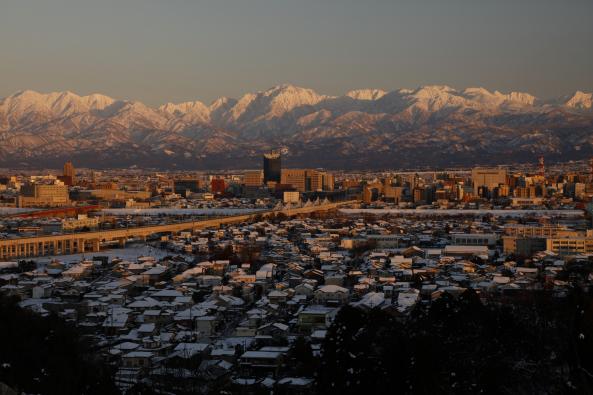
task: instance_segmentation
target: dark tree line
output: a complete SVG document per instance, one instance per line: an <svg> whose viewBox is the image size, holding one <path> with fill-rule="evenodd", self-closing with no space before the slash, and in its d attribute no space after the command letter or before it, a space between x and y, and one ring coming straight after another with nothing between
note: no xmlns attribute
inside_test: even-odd
<svg viewBox="0 0 593 395"><path fill-rule="evenodd" d="M567 298L558 299L547 293L534 293L512 300L491 300L485 305L472 289L455 298L446 294L430 306L419 306L406 318L380 309L364 310L347 306L340 310L322 346L322 356L316 376L319 394L395 393L400 394L477 394L592 393L593 351L593 304L591 295L575 289Z"/></svg>
<svg viewBox="0 0 593 395"><path fill-rule="evenodd" d="M52 394L114 394L119 393L114 384L113 372L109 366L102 363L93 352L91 344L84 339L74 326L70 325L54 314L44 317L18 306L18 299L0 295L0 381L19 393Z"/></svg>

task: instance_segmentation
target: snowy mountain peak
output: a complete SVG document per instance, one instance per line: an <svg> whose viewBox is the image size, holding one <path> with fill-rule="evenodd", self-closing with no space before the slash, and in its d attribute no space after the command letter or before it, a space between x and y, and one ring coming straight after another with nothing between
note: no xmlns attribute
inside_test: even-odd
<svg viewBox="0 0 593 395"><path fill-rule="evenodd" d="M311 89L307 88L300 87L296 85L289 83L284 83L282 84L276 85L264 91L264 93L269 94L271 94L285 92L295 93L303 91L312 91Z"/></svg>
<svg viewBox="0 0 593 395"><path fill-rule="evenodd" d="M531 106L534 105L535 101L536 101L536 97L527 93L521 92L511 92L507 95L506 96L506 100L509 102L514 103Z"/></svg>
<svg viewBox="0 0 593 395"><path fill-rule="evenodd" d="M260 91L256 93L249 93L242 96L230 110L229 115L225 117L227 125L230 121L231 124L239 122L254 125L268 119L278 118L291 111L299 107L306 106L313 106L328 97L323 96L310 89L298 87L291 84L283 84L271 88L265 91Z"/></svg>
<svg viewBox="0 0 593 395"><path fill-rule="evenodd" d="M226 97L222 97L218 98L213 101L212 102L209 107L210 111L215 111L222 108L229 108L233 106L237 103L237 100L233 98Z"/></svg>
<svg viewBox="0 0 593 395"><path fill-rule="evenodd" d="M439 111L445 108L455 108L467 106L467 100L451 87L442 85L429 85L420 87L408 95L412 102L412 104L409 108L409 110L420 110L426 112L434 112Z"/></svg>
<svg viewBox="0 0 593 395"><path fill-rule="evenodd" d="M303 104L316 104L327 96L317 94L313 89L299 87L291 84L282 84L269 89L260 94L267 97L272 97L282 103L290 106L290 103L294 103L298 105Z"/></svg>
<svg viewBox="0 0 593 395"><path fill-rule="evenodd" d="M433 97L438 95L456 93L456 90L446 85L424 85L416 89L413 93L416 97Z"/></svg>
<svg viewBox="0 0 593 395"><path fill-rule="evenodd" d="M176 103L178 104L171 103L167 103L159 107L159 110L172 114L177 115L183 115L189 113L209 114L209 109L202 102L198 101L187 101L189 102Z"/></svg>
<svg viewBox="0 0 593 395"><path fill-rule="evenodd" d="M480 96L492 96L497 94L499 92L493 93L482 87L469 87L465 89L461 92L465 95L473 97Z"/></svg>
<svg viewBox="0 0 593 395"><path fill-rule="evenodd" d="M0 104L0 108L2 107L14 115L29 113L45 114L49 116L66 116L85 113L91 110L101 110L113 104L114 100L106 96L99 94L94 94L82 97L69 91L59 92L53 92L45 94L30 90L24 90L16 93L4 99Z"/></svg>
<svg viewBox="0 0 593 395"><path fill-rule="evenodd" d="M172 103L168 103L159 107L159 110L177 117L186 122L190 122L197 123L195 122L205 123L210 122L210 109L201 102L199 101L191 101L176 104Z"/></svg>
<svg viewBox="0 0 593 395"><path fill-rule="evenodd" d="M95 93L86 96L82 96L80 99L88 105L90 109L98 110L102 110L111 105L116 101L112 98L101 94Z"/></svg>
<svg viewBox="0 0 593 395"><path fill-rule="evenodd" d="M27 89L25 90L21 90L16 92L12 95L7 97L8 98L13 98L11 99L20 98L26 99L35 98L41 96L42 96L42 94L36 91Z"/></svg>
<svg viewBox="0 0 593 395"><path fill-rule="evenodd" d="M564 104L565 106L577 109L591 109L593 104L593 94L583 92L579 90L574 93Z"/></svg>
<svg viewBox="0 0 593 395"><path fill-rule="evenodd" d="M345 96L352 98L356 100L367 100L372 101L377 100L384 96L387 92L383 90L379 89L359 89L357 90L352 90L347 92Z"/></svg>

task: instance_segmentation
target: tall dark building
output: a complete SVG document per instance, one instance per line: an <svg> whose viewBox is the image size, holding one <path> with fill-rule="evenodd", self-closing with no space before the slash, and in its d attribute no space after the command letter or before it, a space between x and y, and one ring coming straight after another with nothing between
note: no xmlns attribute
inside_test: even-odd
<svg viewBox="0 0 593 395"><path fill-rule="evenodd" d="M76 184L75 175L75 170L73 165L71 161L68 161L64 164L63 169L63 175L58 177L59 180L63 181L65 185L71 186Z"/></svg>
<svg viewBox="0 0 593 395"><path fill-rule="evenodd" d="M174 181L174 192L181 195L186 196L190 193L196 193L201 191L201 185L200 180L196 179L178 179Z"/></svg>
<svg viewBox="0 0 593 395"><path fill-rule="evenodd" d="M271 152L263 155L264 184L272 181L277 183L281 183L281 156L280 152L276 151Z"/></svg>

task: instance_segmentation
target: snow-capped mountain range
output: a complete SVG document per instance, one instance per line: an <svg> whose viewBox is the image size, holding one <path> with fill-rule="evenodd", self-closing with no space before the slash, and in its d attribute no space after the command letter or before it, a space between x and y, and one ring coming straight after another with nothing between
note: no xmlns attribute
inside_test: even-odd
<svg viewBox="0 0 593 395"><path fill-rule="evenodd" d="M456 89L437 85L391 91L376 89L353 90L341 96L321 95L312 90L285 84L263 91L245 94L239 99L222 97L207 105L201 102L168 103L156 108L134 101L116 100L100 94L80 96L70 92L40 93L26 89L0 100L0 166L59 166L64 160L72 159L80 166L107 167L147 166L165 168L234 168L259 166L262 153L269 149L283 147L287 152L285 160L289 165L336 168L389 168L427 165L440 166L532 161L540 154L553 160L583 159L593 155L593 94L579 91L564 97L542 100L523 92L491 92L483 88Z"/></svg>

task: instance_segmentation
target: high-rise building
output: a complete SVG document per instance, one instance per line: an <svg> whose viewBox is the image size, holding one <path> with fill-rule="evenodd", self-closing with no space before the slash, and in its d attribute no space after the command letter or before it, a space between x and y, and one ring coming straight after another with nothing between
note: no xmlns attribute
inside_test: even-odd
<svg viewBox="0 0 593 395"><path fill-rule="evenodd" d="M505 169L493 168L472 168L472 180L474 191L474 195L478 195L479 189L483 187L490 191L499 186L500 185L505 185L507 182L506 178L507 174Z"/></svg>
<svg viewBox="0 0 593 395"><path fill-rule="evenodd" d="M314 170L306 170L306 174L308 185L308 191L332 191L334 188L334 179L333 174L322 171Z"/></svg>
<svg viewBox="0 0 593 395"><path fill-rule="evenodd" d="M63 176L59 177L64 183L65 184L71 186L71 185L75 185L76 180L75 179L75 169L71 161L67 161L63 166Z"/></svg>
<svg viewBox="0 0 593 395"><path fill-rule="evenodd" d="M269 182L280 183L281 179L281 156L280 152L276 151L271 152L263 155L263 162L264 180L265 185Z"/></svg>
<svg viewBox="0 0 593 395"><path fill-rule="evenodd" d="M301 192L332 191L334 188L334 178L332 174L325 172L312 169L284 169L282 171L281 184L285 184L290 185L298 191Z"/></svg>
<svg viewBox="0 0 593 395"><path fill-rule="evenodd" d="M302 169L284 169L281 173L281 184L290 185L298 191L301 192L307 192L306 177L306 170Z"/></svg>

